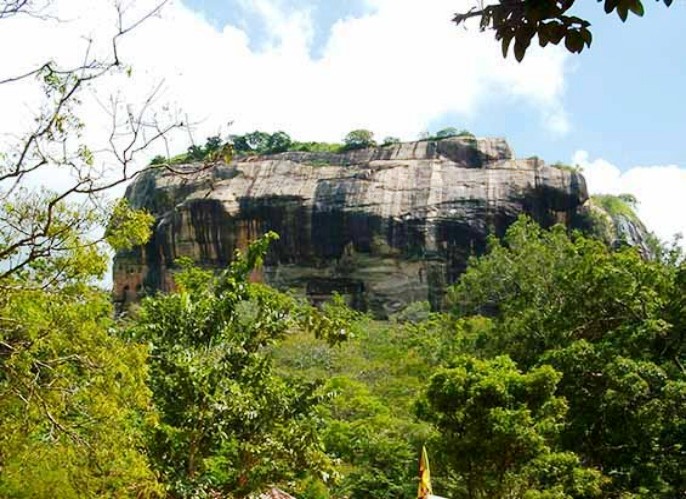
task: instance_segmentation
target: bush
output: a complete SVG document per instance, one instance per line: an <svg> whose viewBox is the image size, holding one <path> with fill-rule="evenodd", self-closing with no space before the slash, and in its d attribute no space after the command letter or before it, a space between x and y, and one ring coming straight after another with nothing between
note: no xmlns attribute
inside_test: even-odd
<svg viewBox="0 0 686 499"><path fill-rule="evenodd" d="M426 301L419 301L410 303L402 310L396 314L393 318L396 322L417 324L428 319L431 313L431 306L429 302L425 300Z"/></svg>
<svg viewBox="0 0 686 499"><path fill-rule="evenodd" d="M329 153L337 153L341 152L345 148L340 144L327 143L319 142L293 142L289 150L297 152Z"/></svg>
<svg viewBox="0 0 686 499"><path fill-rule="evenodd" d="M373 132L365 129L357 129L348 133L344 139L344 150L353 150L376 146L373 136L374 136Z"/></svg>
<svg viewBox="0 0 686 499"><path fill-rule="evenodd" d="M582 169L579 165L572 166L559 161L554 163L551 166L558 169L574 173L581 173Z"/></svg>
<svg viewBox="0 0 686 499"><path fill-rule="evenodd" d="M387 136L389 137L384 138L382 145L383 146L387 146L400 144L402 142L399 138L391 136Z"/></svg>
<svg viewBox="0 0 686 499"><path fill-rule="evenodd" d="M458 130L457 128L453 127L448 127L438 131L434 134L430 134L429 132L422 132L419 137L419 141L430 141L441 140L454 137L467 139L472 140L476 139L475 135L469 131L465 129Z"/></svg>
<svg viewBox="0 0 686 499"><path fill-rule="evenodd" d="M449 127L438 131L434 136L434 138L439 139L447 138L451 137L458 136L459 133L457 129L453 127Z"/></svg>

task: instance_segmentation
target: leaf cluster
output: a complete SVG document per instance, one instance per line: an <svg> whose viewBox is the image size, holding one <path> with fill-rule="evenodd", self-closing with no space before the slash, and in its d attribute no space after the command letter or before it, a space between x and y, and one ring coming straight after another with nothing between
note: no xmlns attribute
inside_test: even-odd
<svg viewBox="0 0 686 499"><path fill-rule="evenodd" d="M592 36L590 29L590 22L569 13L576 0L499 0L494 4L454 15L453 21L458 25L474 17L479 18L480 30L492 29L495 33L495 39L501 43L503 55L505 58L513 41L513 52L517 61L522 61L534 37L537 37L541 48L550 44L557 45L564 41L565 48L571 53L579 53L586 48L591 46ZM638 16L644 16L643 0L597 0L608 14L615 12L623 22L626 21L630 12ZM670 7L674 0L656 0Z"/></svg>
<svg viewBox="0 0 686 499"><path fill-rule="evenodd" d="M290 150L294 144L291 138L286 132L280 131L270 134L259 131L255 131L244 135L234 135L229 138L238 155L254 154L261 155L281 153Z"/></svg>
<svg viewBox="0 0 686 499"><path fill-rule="evenodd" d="M374 134L370 130L364 129L358 129L350 132L344 138L342 150L344 151L361 149L376 146L376 142L374 139Z"/></svg>
<svg viewBox="0 0 686 499"><path fill-rule="evenodd" d="M468 139L475 139L475 136L469 130L463 129L459 130L454 127L448 127L437 131L434 135L428 134L421 140L440 140L453 137L456 137Z"/></svg>

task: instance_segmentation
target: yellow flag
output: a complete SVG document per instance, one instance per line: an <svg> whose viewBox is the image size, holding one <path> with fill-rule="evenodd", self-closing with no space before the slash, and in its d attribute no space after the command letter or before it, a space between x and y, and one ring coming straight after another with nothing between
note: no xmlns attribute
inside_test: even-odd
<svg viewBox="0 0 686 499"><path fill-rule="evenodd" d="M425 447L423 445L419 466L419 474L418 499L427 499L432 493L428 455Z"/></svg>

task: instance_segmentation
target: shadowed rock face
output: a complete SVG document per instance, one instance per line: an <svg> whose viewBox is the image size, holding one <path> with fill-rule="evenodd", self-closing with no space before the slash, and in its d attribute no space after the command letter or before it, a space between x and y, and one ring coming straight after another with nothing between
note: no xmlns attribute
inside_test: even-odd
<svg viewBox="0 0 686 499"><path fill-rule="evenodd" d="M114 266L114 295L121 302L134 300L143 290L171 290L173 262L184 255L212 268L225 266L235 251L271 229L281 236L270 250L260 277L275 286L304 294L317 302L339 291L356 307L384 317L415 300L429 300L435 308L440 306L445 285L454 282L465 269L469 256L483 253L489 233L501 236L509 225L524 212L546 227L558 222L571 224L588 196L582 175L543 165L539 160L516 160L505 140L452 138L439 141L425 141L349 152L344 154L288 153L236 161L208 172L180 177L160 171L140 176L129 188L126 195L134 207L149 209L158 217L153 237L145 247L116 255Z"/></svg>

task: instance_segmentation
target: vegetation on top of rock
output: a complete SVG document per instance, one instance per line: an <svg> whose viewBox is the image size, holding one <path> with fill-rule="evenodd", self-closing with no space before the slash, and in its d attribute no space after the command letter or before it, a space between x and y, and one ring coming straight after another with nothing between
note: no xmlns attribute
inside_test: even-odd
<svg viewBox="0 0 686 499"><path fill-rule="evenodd" d="M357 129L348 133L344 139L344 145L342 150L346 151L349 150L353 150L376 146L373 132L365 129Z"/></svg>
<svg viewBox="0 0 686 499"><path fill-rule="evenodd" d="M377 146L373 132L365 129L358 129L350 132L345 136L342 143L332 143L311 141L305 142L293 140L284 130L271 133L256 131L241 135L230 135L225 142L218 136L208 137L204 146L191 145L185 153L166 158L160 155L154 157L150 164L155 166L166 165L176 165L197 162L215 161L224 159L227 163L234 156L239 158L247 156L271 155L286 152L302 152L338 154L350 151ZM467 130L459 130L453 127L449 127L438 131L434 136L427 134L419 140L439 140L455 137L476 140L475 136ZM380 145L385 146L401 144L401 139L389 136L385 138Z"/></svg>
<svg viewBox="0 0 686 499"><path fill-rule="evenodd" d="M550 165L551 167L555 168L573 173L580 173L584 170L578 165L573 166L559 161L556 162Z"/></svg>
<svg viewBox="0 0 686 499"><path fill-rule="evenodd" d="M294 141L289 151L298 152L325 153L329 153L336 154L341 152L343 145L336 143L314 142L315 141L307 142L302 142Z"/></svg>
<svg viewBox="0 0 686 499"><path fill-rule="evenodd" d="M385 137L381 145L384 146L396 145L401 143L401 140L397 137L391 136L387 136L389 137Z"/></svg>
<svg viewBox="0 0 686 499"><path fill-rule="evenodd" d="M289 135L282 131L271 134L259 131L255 131L244 135L233 135L229 137L229 143L231 143L237 155L252 154L274 154L287 151L292 147L293 142Z"/></svg>
<svg viewBox="0 0 686 499"><path fill-rule="evenodd" d="M467 139L473 142L477 137L469 131L465 129L458 130L457 128L453 127L448 127L443 129L442 129L433 134L426 132L422 132L419 137L419 141L432 141L455 137Z"/></svg>
<svg viewBox="0 0 686 499"><path fill-rule="evenodd" d="M616 195L605 194L591 196L586 216L588 220L586 229L589 234L611 245L622 245L635 243L635 235L627 232L634 231L641 232L646 251L651 254L659 252L659 244L654 236L647 233L635 210L637 202L636 198L630 194L624 194Z"/></svg>
<svg viewBox="0 0 686 499"><path fill-rule="evenodd" d="M434 134L431 138L432 139L438 140L453 137L457 137L468 138L472 139L476 137L472 133L465 129L459 130L453 127L449 127L440 130Z"/></svg>
<svg viewBox="0 0 686 499"><path fill-rule="evenodd" d="M602 208L612 217L616 217L621 216L633 221L639 221L638 217L635 211L637 204L637 200L635 196L631 194L621 194L617 195L604 194L600 195L594 195L591 197L592 201Z"/></svg>

